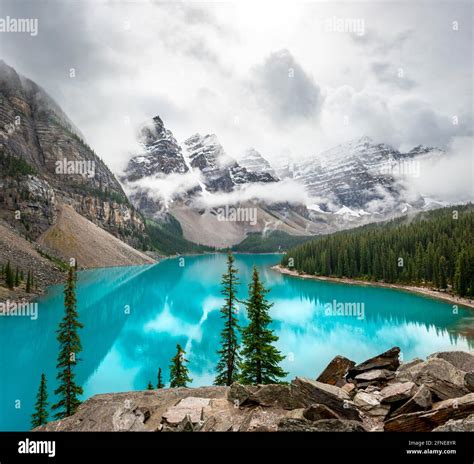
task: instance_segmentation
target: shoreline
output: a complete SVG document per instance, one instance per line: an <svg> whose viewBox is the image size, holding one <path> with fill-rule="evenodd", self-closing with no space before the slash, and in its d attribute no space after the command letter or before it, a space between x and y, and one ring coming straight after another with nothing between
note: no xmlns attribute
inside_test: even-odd
<svg viewBox="0 0 474 464"><path fill-rule="evenodd" d="M417 294L426 297L444 301L471 309L474 309L474 300L470 300L466 298L458 297L449 293L440 292L429 288L407 285L368 281L353 279L321 276L317 276L308 274L301 274L297 271L288 269L283 267L279 264L271 267L271 269L281 274L299 278L336 283L363 286L367 286L389 288L396 290L404 291Z"/></svg>

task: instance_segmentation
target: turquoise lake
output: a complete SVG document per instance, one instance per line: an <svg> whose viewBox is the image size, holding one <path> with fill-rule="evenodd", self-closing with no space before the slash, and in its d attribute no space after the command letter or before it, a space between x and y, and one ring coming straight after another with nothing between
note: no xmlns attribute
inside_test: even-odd
<svg viewBox="0 0 474 464"><path fill-rule="evenodd" d="M184 267L178 259L165 260L156 265L92 270L79 272L77 293L80 318L85 327L80 332L83 348L77 368L77 379L84 389L84 399L99 393L145 389L150 379L155 385L158 367L163 368L164 380L168 381L168 366L179 342L186 349L193 386L212 385L221 328L219 310L223 302L220 292L220 279L226 267L226 255L184 257ZM245 298L253 264L258 267L266 287L271 289L269 298L274 304L270 312L274 320L273 327L279 337L278 347L286 357L282 365L292 379L295 375L315 378L335 355L343 355L358 362L395 346L400 346L404 360L425 356L438 350L473 349L474 311L464 308L454 311L450 304L400 291L378 287L358 286L306 280L281 275L270 268L281 260L279 255L254 255L236 254L236 263L241 281L239 297ZM0 430L28 430L41 374L46 373L50 405L54 402L57 344L55 331L63 314L63 286L52 287L38 302L39 317L36 321L25 317L0 317L0 373ZM324 304L335 301L339 303L364 303L364 317L328 315ZM246 323L245 310L240 311L241 325Z"/></svg>

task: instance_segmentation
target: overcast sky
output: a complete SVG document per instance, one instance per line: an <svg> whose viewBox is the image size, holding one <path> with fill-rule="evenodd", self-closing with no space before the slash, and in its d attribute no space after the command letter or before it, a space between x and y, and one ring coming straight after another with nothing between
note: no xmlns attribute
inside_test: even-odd
<svg viewBox="0 0 474 464"><path fill-rule="evenodd" d="M58 1L1 1L0 17L39 18L38 36L11 33L0 35L0 57L19 72L37 82L55 99L84 134L97 153L116 170L120 170L130 153L136 150L135 133L137 126L158 114L180 142L197 132L216 134L228 153L237 158L246 147L254 147L274 163L310 156L341 142L365 135L406 150L420 143L448 148L456 138L472 136L472 59L472 2L410 2L282 3L275 1L242 1L238 3L163 3L148 1L116 2ZM344 31L333 31L338 20L346 21ZM453 116L457 116L459 123L453 126ZM70 77L70 68L75 69L75 77Z"/></svg>

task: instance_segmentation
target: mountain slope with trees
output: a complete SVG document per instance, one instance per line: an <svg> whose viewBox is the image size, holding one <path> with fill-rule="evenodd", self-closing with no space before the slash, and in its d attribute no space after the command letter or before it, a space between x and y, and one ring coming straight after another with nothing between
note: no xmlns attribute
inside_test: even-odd
<svg viewBox="0 0 474 464"><path fill-rule="evenodd" d="M320 237L289 250L282 260L282 265L307 274L336 277L342 277L373 281L431 286L442 290L447 289L460 296L474 296L474 205L468 204L441 209L400 218L384 223L373 224L354 229Z"/></svg>

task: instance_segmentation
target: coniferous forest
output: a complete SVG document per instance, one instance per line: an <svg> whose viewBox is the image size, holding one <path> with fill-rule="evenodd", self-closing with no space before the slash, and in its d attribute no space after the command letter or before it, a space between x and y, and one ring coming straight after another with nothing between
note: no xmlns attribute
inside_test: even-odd
<svg viewBox="0 0 474 464"><path fill-rule="evenodd" d="M282 265L307 274L393 283L424 285L442 289L449 289L459 296L474 296L474 206L470 205L450 207L395 219L386 223L372 224L354 229L320 237L289 250L282 260Z"/></svg>

